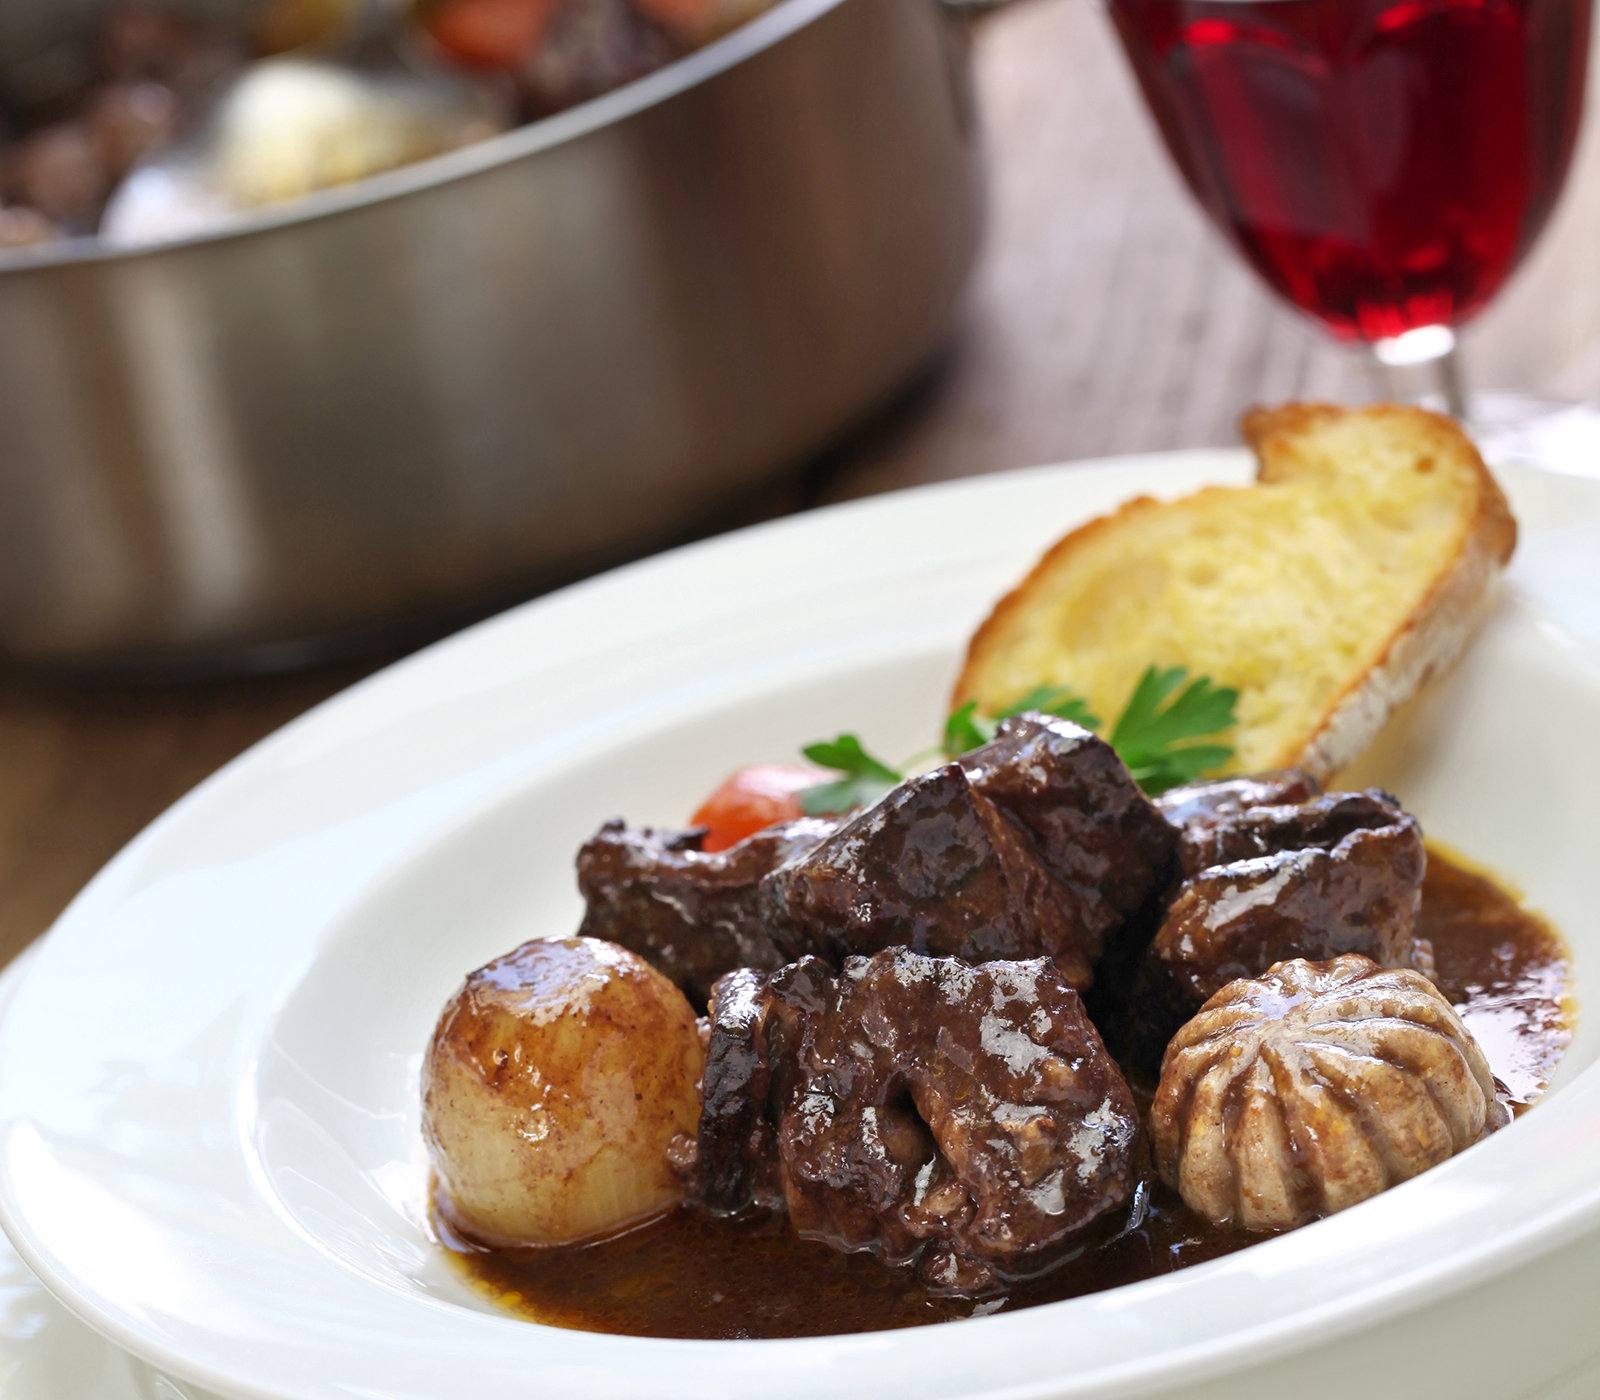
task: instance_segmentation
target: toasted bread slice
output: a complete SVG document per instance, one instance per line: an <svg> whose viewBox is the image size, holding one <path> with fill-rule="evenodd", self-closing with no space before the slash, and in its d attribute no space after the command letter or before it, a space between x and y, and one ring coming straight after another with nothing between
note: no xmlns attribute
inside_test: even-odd
<svg viewBox="0 0 1600 1400"><path fill-rule="evenodd" d="M1213 487L1165 504L1142 496L1066 535L997 607L973 637L953 704L976 700L981 712L998 713L1040 685L1070 686L1108 723L1120 713L1146 666L1179 667L1239 690L1232 771L1253 772L1296 764L1325 779L1368 746L1392 710L1458 656L1492 600L1493 585L1514 549L1517 528L1504 497L1471 442L1451 420L1413 408L1387 404L1354 411L1313 403L1247 413L1241 428L1259 460L1256 486Z"/></svg>

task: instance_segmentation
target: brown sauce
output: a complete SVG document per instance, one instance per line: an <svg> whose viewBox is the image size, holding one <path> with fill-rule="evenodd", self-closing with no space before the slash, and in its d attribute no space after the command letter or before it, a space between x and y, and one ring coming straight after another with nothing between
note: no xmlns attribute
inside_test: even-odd
<svg viewBox="0 0 1600 1400"><path fill-rule="evenodd" d="M1542 1094L1571 1038L1574 1010L1568 991L1569 950L1559 934L1495 882L1460 859L1431 846L1417 933L1433 942L1438 982L1482 1047L1495 1076L1507 1087L1513 1113L1524 1112Z"/></svg>
<svg viewBox="0 0 1600 1400"><path fill-rule="evenodd" d="M734 1225L681 1210L625 1235L581 1248L486 1252L468 1248L440 1225L440 1235L472 1283L507 1310L548 1325L613 1333L707 1339L794 1337L900 1328L1034 1306L1154 1277L1246 1247L1260 1237L1215 1228L1191 1214L1147 1166L1131 1207L1085 1233L1075 1253L1043 1275L980 1301L931 1296L907 1269L886 1268L871 1254L848 1255L792 1236L782 1215ZM1417 934L1433 942L1440 985L1478 1039L1518 1114L1539 1097L1571 1036L1572 1010L1567 995L1569 952L1559 935L1493 881L1432 847ZM1145 1109L1152 1086L1133 1084Z"/></svg>

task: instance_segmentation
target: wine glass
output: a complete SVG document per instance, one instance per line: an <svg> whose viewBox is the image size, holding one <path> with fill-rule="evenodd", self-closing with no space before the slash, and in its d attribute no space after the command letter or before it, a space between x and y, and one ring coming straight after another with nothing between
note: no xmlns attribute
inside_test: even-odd
<svg viewBox="0 0 1600 1400"><path fill-rule="evenodd" d="M1365 343L1383 365L1436 364L1452 414L1466 416L1454 333L1492 298L1543 229L1563 184L1579 127L1588 61L1591 0L1108 0L1109 9L1149 106L1184 179L1209 215L1269 286L1341 340Z"/></svg>

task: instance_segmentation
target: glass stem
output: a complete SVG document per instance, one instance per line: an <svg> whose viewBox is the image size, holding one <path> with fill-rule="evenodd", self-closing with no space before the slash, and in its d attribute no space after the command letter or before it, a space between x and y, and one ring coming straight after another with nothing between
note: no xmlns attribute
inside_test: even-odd
<svg viewBox="0 0 1600 1400"><path fill-rule="evenodd" d="M1390 369L1428 366L1433 369L1448 412L1460 422L1467 422L1468 408L1456 336L1448 326L1425 326L1393 338L1374 342L1371 349L1379 363Z"/></svg>
<svg viewBox="0 0 1600 1400"><path fill-rule="evenodd" d="M1457 345L1453 344L1436 362L1439 382L1449 414L1460 423L1465 424L1468 417L1468 408L1462 373L1460 352Z"/></svg>

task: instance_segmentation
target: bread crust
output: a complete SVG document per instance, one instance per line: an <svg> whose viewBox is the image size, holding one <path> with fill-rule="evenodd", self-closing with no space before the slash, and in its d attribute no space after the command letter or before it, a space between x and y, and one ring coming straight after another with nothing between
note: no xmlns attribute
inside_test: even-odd
<svg viewBox="0 0 1600 1400"><path fill-rule="evenodd" d="M1286 747L1269 766L1301 766L1323 782L1352 761L1369 745L1395 708L1458 659L1476 627L1494 604L1498 577L1514 551L1518 529L1505 498L1468 437L1449 419L1405 405L1379 405L1356 411L1325 403L1295 403L1248 411L1241 420L1241 433L1258 458L1257 482L1283 481L1295 476L1296 450L1321 428L1358 412L1372 420L1388 420L1412 441L1431 442L1440 456L1469 466L1476 494L1453 559L1438 573L1408 617L1385 639L1377 661L1334 694L1304 740ZM978 679L1016 620L1028 610L1041 581L1087 543L1105 532L1138 529L1139 517L1167 505L1141 495L1069 532L1046 551L1025 578L1002 598L973 635L952 694L952 710L977 697ZM1183 499L1193 501L1250 490L1246 487L1208 487Z"/></svg>
<svg viewBox="0 0 1600 1400"><path fill-rule="evenodd" d="M1501 489L1487 469L1473 443L1454 421L1410 406L1379 405L1364 411L1374 417L1401 420L1409 431L1435 440L1442 450L1461 455L1473 470L1477 488L1475 505L1454 560L1439 574L1408 618L1391 634L1378 661L1364 674L1356 677L1331 701L1302 750L1281 755L1278 766L1299 765L1323 782L1353 761L1369 746L1394 710L1459 658L1475 630L1495 604L1498 579L1516 548L1517 524ZM1308 403L1250 410L1241 419L1241 435L1257 456L1259 481L1280 479L1278 456L1288 442L1350 412L1332 404Z"/></svg>
<svg viewBox="0 0 1600 1400"><path fill-rule="evenodd" d="M1069 532L1048 549L1028 574L997 603L970 639L965 659L952 694L950 708L952 712L973 698L971 680L1015 614L1025 608L1038 580L1052 570L1057 561L1096 535L1121 528L1123 522L1162 505L1156 498L1141 494L1130 499L1109 514L1097 517ZM1210 492L1237 488L1202 488Z"/></svg>

